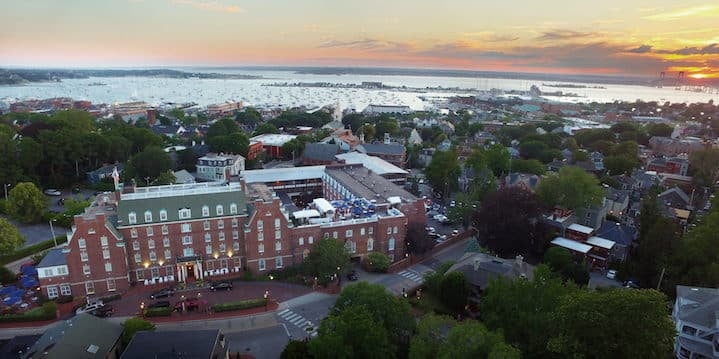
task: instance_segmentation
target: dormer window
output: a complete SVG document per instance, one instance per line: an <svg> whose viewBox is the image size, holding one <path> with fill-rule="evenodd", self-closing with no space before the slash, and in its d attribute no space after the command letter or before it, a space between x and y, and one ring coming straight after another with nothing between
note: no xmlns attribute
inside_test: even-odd
<svg viewBox="0 0 719 359"><path fill-rule="evenodd" d="M179 211L179 218L182 219L189 219L191 216L191 210L188 208L181 208Z"/></svg>
<svg viewBox="0 0 719 359"><path fill-rule="evenodd" d="M233 203L231 203L230 206L230 214L237 214L238 210L237 209L237 204Z"/></svg>
<svg viewBox="0 0 719 359"><path fill-rule="evenodd" d="M144 214L146 224L148 222L152 222L152 215L151 211L146 211Z"/></svg>
<svg viewBox="0 0 719 359"><path fill-rule="evenodd" d="M205 217L206 217L210 215L209 208L209 207L205 205L205 206L202 207L202 216Z"/></svg>
<svg viewBox="0 0 719 359"><path fill-rule="evenodd" d="M218 216L223 215L224 211L224 209L222 205L217 205L216 208L216 213Z"/></svg>
<svg viewBox="0 0 719 359"><path fill-rule="evenodd" d="M131 224L136 224L137 220L136 213L134 212L130 212L128 215L128 223Z"/></svg>
<svg viewBox="0 0 719 359"><path fill-rule="evenodd" d="M160 210L160 221L166 221L167 219L167 211L163 209L164 210Z"/></svg>

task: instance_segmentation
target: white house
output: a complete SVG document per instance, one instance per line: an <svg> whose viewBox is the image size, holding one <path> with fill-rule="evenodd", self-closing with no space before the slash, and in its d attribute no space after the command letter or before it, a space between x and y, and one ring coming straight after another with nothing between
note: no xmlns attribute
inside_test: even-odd
<svg viewBox="0 0 719 359"><path fill-rule="evenodd" d="M198 159L197 166L197 177L200 178L213 181L229 181L231 176L236 176L245 169L245 159L242 155L209 153L208 154Z"/></svg>
<svg viewBox="0 0 719 359"><path fill-rule="evenodd" d="M675 351L677 358L685 359L706 358L719 358L719 288L708 288L681 286L676 286L677 295L672 314L676 325L677 337L675 344Z"/></svg>

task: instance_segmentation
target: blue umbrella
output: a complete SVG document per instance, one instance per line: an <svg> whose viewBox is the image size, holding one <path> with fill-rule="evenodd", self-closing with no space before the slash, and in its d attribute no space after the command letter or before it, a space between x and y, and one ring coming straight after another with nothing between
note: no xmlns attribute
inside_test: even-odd
<svg viewBox="0 0 719 359"><path fill-rule="evenodd" d="M23 274L30 276L38 275L37 274L37 270L32 266L25 266L27 267L23 267L22 270Z"/></svg>
<svg viewBox="0 0 719 359"><path fill-rule="evenodd" d="M15 286L8 286L0 289L0 295L5 295L9 294L13 292L17 289Z"/></svg>

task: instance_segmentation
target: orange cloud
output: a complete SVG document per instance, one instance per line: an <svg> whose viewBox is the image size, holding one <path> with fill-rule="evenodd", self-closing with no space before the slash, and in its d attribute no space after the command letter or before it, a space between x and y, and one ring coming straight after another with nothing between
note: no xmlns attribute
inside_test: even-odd
<svg viewBox="0 0 719 359"><path fill-rule="evenodd" d="M643 19L649 20L662 21L672 21L677 20L688 17L701 16L705 17L714 16L719 16L719 6L713 5L707 5L701 6L680 9L664 13L660 13L643 17Z"/></svg>
<svg viewBox="0 0 719 359"><path fill-rule="evenodd" d="M219 1L215 0L172 0L172 3L180 5L189 6L198 9L202 10L219 12L232 13L240 13L245 11L237 5L228 5L224 4Z"/></svg>

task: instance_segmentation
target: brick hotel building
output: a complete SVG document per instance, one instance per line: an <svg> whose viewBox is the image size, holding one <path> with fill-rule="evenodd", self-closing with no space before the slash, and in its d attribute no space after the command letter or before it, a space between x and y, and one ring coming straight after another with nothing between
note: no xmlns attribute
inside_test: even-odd
<svg viewBox="0 0 719 359"><path fill-rule="evenodd" d="M239 180L231 182L212 182L150 187L119 186L117 191L98 195L84 213L76 216L65 247L50 251L37 267L42 290L51 298L61 295L86 296L126 291L132 284L172 283L205 279L209 276L228 275L248 269L255 273L268 272L301 263L320 238L332 238L342 241L355 259L360 260L373 250L387 254L395 262L405 257L405 235L408 222L427 223L423 201L361 165L340 165L246 171Z"/></svg>

